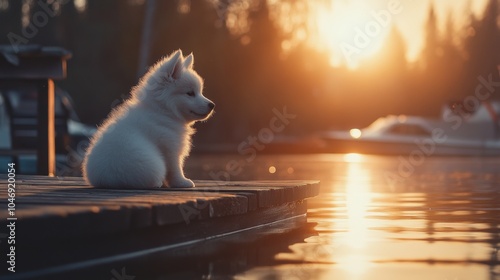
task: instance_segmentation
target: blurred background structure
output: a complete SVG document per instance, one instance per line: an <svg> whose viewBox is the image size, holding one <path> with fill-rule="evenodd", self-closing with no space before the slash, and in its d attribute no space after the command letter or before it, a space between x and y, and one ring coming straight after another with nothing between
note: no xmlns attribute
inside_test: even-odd
<svg viewBox="0 0 500 280"><path fill-rule="evenodd" d="M188 0L166 1L140 0L0 0L0 44L35 44L59 46L72 51L73 57L68 64L68 79L57 84L73 97L79 117L84 123L95 125L100 123L112 109L124 100L147 66L176 49L195 53L195 68L205 80L205 94L217 104L215 117L199 127L194 143L222 144L237 144L269 124L274 108L281 110L286 106L288 112L297 115L283 133L292 136L302 136L331 128L340 129L366 126L378 117L389 114L407 114L438 117L443 104L475 94L479 76L491 76L493 81L499 82L498 66L500 62L499 0L457 1L395 1L319 0L315 1L267 0ZM500 100L498 89L490 98Z"/></svg>

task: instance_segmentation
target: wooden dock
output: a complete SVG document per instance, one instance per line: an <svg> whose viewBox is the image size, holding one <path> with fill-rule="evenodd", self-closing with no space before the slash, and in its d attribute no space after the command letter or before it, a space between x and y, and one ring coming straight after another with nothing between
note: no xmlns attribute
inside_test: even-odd
<svg viewBox="0 0 500 280"><path fill-rule="evenodd" d="M0 271L1 279L29 279L97 266L107 263L124 261L196 243L260 228L281 225L285 228L305 222L307 209L306 199L319 194L319 181L262 181L240 182L195 181L197 187L190 189L122 190L98 189L88 185L79 177L58 178L42 176L16 176L15 209L13 216L8 210L7 175L0 175L0 225L0 233L10 229L6 227L11 221L15 222L16 255L17 273L6 275L7 269ZM0 244L3 256L8 249L5 239L0 236Z"/></svg>

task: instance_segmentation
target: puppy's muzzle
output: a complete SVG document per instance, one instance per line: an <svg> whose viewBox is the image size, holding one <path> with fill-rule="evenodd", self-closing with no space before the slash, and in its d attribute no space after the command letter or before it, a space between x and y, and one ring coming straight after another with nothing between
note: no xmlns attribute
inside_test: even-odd
<svg viewBox="0 0 500 280"><path fill-rule="evenodd" d="M209 102L208 105L209 111L212 111L215 107L215 103L211 102Z"/></svg>

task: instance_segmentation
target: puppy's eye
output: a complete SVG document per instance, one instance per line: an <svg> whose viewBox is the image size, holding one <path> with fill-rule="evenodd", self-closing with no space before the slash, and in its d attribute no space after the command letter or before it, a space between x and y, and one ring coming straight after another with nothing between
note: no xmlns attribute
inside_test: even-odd
<svg viewBox="0 0 500 280"><path fill-rule="evenodd" d="M188 96L192 97L196 96L195 95L194 91L190 91L186 93Z"/></svg>

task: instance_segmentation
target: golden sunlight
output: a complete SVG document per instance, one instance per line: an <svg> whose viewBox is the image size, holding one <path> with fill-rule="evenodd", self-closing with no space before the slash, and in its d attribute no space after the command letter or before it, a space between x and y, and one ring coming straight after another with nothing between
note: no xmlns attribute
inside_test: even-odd
<svg viewBox="0 0 500 280"><path fill-rule="evenodd" d="M348 154L344 154L343 159L345 162L352 163L356 163L363 162L365 156L361 154L355 153L346 153Z"/></svg>
<svg viewBox="0 0 500 280"><path fill-rule="evenodd" d="M371 192L369 184L369 174L361 165L355 162L349 162L347 168L347 177L345 193L346 197L347 231L343 237L342 243L356 250L348 250L349 254L342 257L342 261L338 263L339 267L350 273L352 277L361 275L370 266L370 262L366 257L365 252L369 236L368 220L367 217L371 200Z"/></svg>
<svg viewBox="0 0 500 280"><path fill-rule="evenodd" d="M348 230L346 243L355 248L363 248L367 240L367 234L368 230L367 221L368 208L371 201L371 195L370 188L367 184L367 174L366 170L363 170L359 164L351 162L348 164L346 188L346 206L348 226Z"/></svg>
<svg viewBox="0 0 500 280"><path fill-rule="evenodd" d="M347 65L352 68L356 67L363 58L366 58L376 53L381 46L392 17L389 12L379 13L371 13L367 4L359 1L351 1L345 2L335 1L328 9L320 8L316 11L316 18L318 41L317 43L325 46L331 55L331 66ZM396 10L400 12L400 8Z"/></svg>
<svg viewBox="0 0 500 280"><path fill-rule="evenodd" d="M300 41L306 40L306 43L314 48L329 54L331 65L335 67L346 66L352 69L357 68L360 63L373 57L383 46L391 30L394 26L403 36L406 46L406 54L408 61L412 62L417 59L423 48L425 35L425 24L428 18L430 6L434 6L438 19L439 27L443 33L449 16L454 22L455 29L464 26L469 19L469 12L473 11L478 16L483 10L488 0L479 0L475 1L463 0L434 1L430 0L417 1L405 0L374 0L370 1L360 0L336 0L308 2L300 1L293 5L278 0L270 1L271 16L275 18L284 32L290 34L292 39L284 41L282 45L283 51L287 52ZM307 27L307 35L298 36L291 30L299 30L303 31L303 27ZM302 21L303 25L296 23ZM292 17L291 14L299 14Z"/></svg>
<svg viewBox="0 0 500 280"><path fill-rule="evenodd" d="M355 139L357 139L361 137L362 135L362 131L360 129L354 128L349 131L351 137Z"/></svg>

